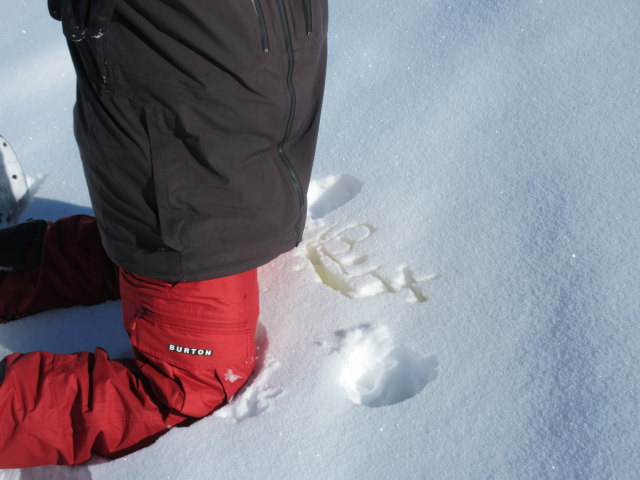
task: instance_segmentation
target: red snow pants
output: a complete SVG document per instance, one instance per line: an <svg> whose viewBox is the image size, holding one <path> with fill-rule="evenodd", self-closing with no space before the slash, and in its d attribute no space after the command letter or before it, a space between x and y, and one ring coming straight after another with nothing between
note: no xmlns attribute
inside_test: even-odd
<svg viewBox="0 0 640 480"><path fill-rule="evenodd" d="M75 215L47 225L40 267L28 271L7 273L0 285L0 319L8 319L56 307L96 303L121 295L124 324L134 351L134 359L110 359L105 351L99 348L93 353L58 354L43 352L10 355L5 358L5 373L0 388L0 468L14 468L53 464L75 465L87 461L93 452L108 457L121 455L147 444L169 428L186 420L206 416L236 393L252 372L255 361L254 335L259 311L256 270L218 279L194 282L167 282L117 270L102 250L94 218Z"/></svg>

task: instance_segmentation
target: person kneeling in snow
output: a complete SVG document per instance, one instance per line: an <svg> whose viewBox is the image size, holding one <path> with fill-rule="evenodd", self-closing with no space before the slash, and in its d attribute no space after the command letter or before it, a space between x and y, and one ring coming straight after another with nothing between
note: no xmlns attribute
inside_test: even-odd
<svg viewBox="0 0 640 480"><path fill-rule="evenodd" d="M77 100L74 112L75 130L95 217L71 216L54 222L32 221L0 231L0 318L5 321L49 309L121 298L124 324L134 350L134 359L109 359L105 351L58 354L42 352L9 355L2 363L0 391L0 468L83 463L94 453L110 458L144 446L173 425L209 414L237 393L253 370L255 359L254 334L258 317L257 268L300 243L306 215L306 196L316 144L326 68L327 0L224 0L213 2L182 0L48 0L51 15L62 22L77 75Z"/></svg>

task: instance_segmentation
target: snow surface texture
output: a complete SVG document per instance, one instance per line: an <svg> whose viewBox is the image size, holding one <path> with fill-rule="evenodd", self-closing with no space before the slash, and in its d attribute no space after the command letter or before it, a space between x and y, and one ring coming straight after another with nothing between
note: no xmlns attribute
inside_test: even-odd
<svg viewBox="0 0 640 480"><path fill-rule="evenodd" d="M115 461L94 460L82 468L52 467L0 472L0 478L63 479L253 478L258 479L640 479L640 326L640 76L640 2L630 0L399 1L331 0L329 73L304 245L261 269L261 365L249 384L229 406L187 428L174 428L149 448ZM22 0L4 5L0 28L3 51L0 75L0 130L19 154L27 175L48 175L24 216L51 218L89 211L89 201L72 133L73 73L58 24L49 20L42 0ZM117 302L99 306L50 312L0 326L0 354L37 349L67 352L104 346L115 357L128 354L127 338L121 330Z"/></svg>

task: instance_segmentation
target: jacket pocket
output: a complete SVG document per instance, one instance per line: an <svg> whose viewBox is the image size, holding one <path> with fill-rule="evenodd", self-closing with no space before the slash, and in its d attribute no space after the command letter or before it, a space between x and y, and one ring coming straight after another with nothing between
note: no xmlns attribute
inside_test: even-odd
<svg viewBox="0 0 640 480"><path fill-rule="evenodd" d="M107 50L107 46L105 42L107 41L107 35L103 35L101 38L95 39L90 39L95 46L97 67L101 88L105 91L110 91L112 83L111 76L111 70Z"/></svg>
<svg viewBox="0 0 640 480"><path fill-rule="evenodd" d="M188 172L185 168L181 168L182 159L186 154L179 140L165 145L151 148L151 155L153 183L157 208L157 218L161 239L166 246L177 251L182 251L184 247L185 224L189 222L190 213L184 206L184 196L188 190Z"/></svg>
<svg viewBox="0 0 640 480"><path fill-rule="evenodd" d="M219 178L215 173L202 165L181 139L176 136L176 120L173 114L163 109L145 107L144 111L147 133L149 138L153 188L158 226L161 240L168 249L183 252L194 244L190 235L195 223L206 218L211 207L219 202L219 197L226 197L220 192L224 179ZM216 235L211 231L205 240L211 252L223 251ZM229 195L229 201L236 200Z"/></svg>
<svg viewBox="0 0 640 480"><path fill-rule="evenodd" d="M313 31L313 14L311 4L311 0L302 0L303 4L305 21L305 27L306 35L308 36L312 35Z"/></svg>
<svg viewBox="0 0 640 480"><path fill-rule="evenodd" d="M318 45L326 36L326 19L328 11L327 0L286 0L284 5L288 5L289 17L291 24L291 28L294 39L294 50L305 49L316 49Z"/></svg>
<svg viewBox="0 0 640 480"><path fill-rule="evenodd" d="M268 32L265 19L264 12L262 8L260 0L251 0L256 14L260 36L261 42L262 51L265 53L269 53L270 48Z"/></svg>

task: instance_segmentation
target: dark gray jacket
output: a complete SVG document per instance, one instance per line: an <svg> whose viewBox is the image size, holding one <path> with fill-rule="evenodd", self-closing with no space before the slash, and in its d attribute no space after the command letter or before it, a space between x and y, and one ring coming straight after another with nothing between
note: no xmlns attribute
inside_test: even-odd
<svg viewBox="0 0 640 480"><path fill-rule="evenodd" d="M318 132L326 65L327 0L118 0L114 15L104 36L69 44L78 76L75 128L93 206L107 253L118 266L139 274L172 281L200 280L230 275L258 267L300 243L306 215L306 198Z"/></svg>

